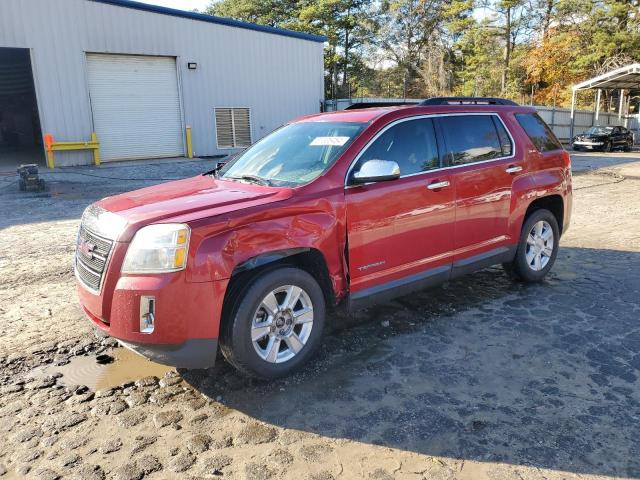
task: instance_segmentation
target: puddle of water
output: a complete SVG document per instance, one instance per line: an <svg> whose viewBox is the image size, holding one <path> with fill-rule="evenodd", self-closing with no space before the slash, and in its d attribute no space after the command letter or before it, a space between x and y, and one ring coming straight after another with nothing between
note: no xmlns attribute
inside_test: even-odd
<svg viewBox="0 0 640 480"><path fill-rule="evenodd" d="M36 376L46 376L58 373L62 374L57 383L69 386L76 385L85 385L94 391L109 389L148 376L156 376L160 378L174 368L152 362L141 356L125 348L117 348L107 353L114 357L114 362L107 364L97 364L95 356L74 356L68 364L61 366L47 366L33 374Z"/></svg>

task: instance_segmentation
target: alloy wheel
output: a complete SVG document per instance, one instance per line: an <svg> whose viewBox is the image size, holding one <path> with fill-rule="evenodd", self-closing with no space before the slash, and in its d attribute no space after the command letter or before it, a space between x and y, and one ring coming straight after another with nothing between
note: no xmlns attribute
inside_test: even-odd
<svg viewBox="0 0 640 480"><path fill-rule="evenodd" d="M270 363L280 363L288 361L298 354L304 347L308 340L313 326L314 315L312 302L307 292L298 286L292 285L284 285L269 292L263 299L253 315L251 329L251 339L256 353L264 360Z"/></svg>
<svg viewBox="0 0 640 480"><path fill-rule="evenodd" d="M553 254L554 246L554 236L552 228L550 224L544 220L540 220L534 224L527 237L527 242L525 254L528 266L535 271L539 271L545 268L549 262Z"/></svg>

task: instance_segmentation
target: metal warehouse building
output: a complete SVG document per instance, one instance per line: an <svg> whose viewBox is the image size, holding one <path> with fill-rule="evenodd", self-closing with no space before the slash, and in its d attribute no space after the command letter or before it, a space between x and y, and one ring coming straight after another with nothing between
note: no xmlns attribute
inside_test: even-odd
<svg viewBox="0 0 640 480"><path fill-rule="evenodd" d="M94 131L100 144L99 154L103 162L130 159L175 157L189 154L187 128L191 126L192 150L198 157L225 154L248 145L294 117L319 111L323 96L323 38L316 36L123 0L0 0L0 162L44 161L43 135L51 134L55 142L88 141ZM56 165L92 164L93 158L89 151L66 151L54 154Z"/></svg>

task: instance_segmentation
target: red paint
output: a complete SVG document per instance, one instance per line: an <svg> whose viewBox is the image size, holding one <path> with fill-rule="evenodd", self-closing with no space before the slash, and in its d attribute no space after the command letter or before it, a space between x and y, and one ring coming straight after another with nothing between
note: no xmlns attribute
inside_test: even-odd
<svg viewBox="0 0 640 480"><path fill-rule="evenodd" d="M400 179L392 182L385 182L349 188L346 192L348 226L351 291L354 292L449 263L453 256L455 207L454 189L450 187L435 191L425 188L428 183L451 180L451 176L443 171L439 171Z"/></svg>
<svg viewBox="0 0 640 480"><path fill-rule="evenodd" d="M295 121L368 122L368 126L325 174L309 184L296 188L278 188L218 180L203 176L163 184L103 199L98 205L125 218L129 223L112 251L100 295L92 294L80 284L78 288L81 304L95 325L117 338L128 341L155 344L180 344L189 338L217 338L226 287L234 269L243 262L261 254L301 247L315 249L324 257L336 299L340 300L348 294L470 257L498 247L517 243L524 215L532 201L545 196L561 195L564 205L564 228L568 227L571 205L570 160L565 150L539 154L513 116L517 112L533 112L530 108L505 106L435 106L367 109L308 116ZM352 161L376 133L394 120L417 115L453 112L497 112L514 137L515 153L514 158L439 170L387 182L344 188L345 178ZM136 231L146 224L166 222L188 223L191 229L187 268L183 272L155 275L127 275L120 272L128 244ZM152 335L138 332L140 295L154 295L157 303L156 328ZM428 183L448 180L451 186L438 190L427 190ZM509 166L521 166L523 171L513 174L504 172ZM348 261L343 254L348 247Z"/></svg>

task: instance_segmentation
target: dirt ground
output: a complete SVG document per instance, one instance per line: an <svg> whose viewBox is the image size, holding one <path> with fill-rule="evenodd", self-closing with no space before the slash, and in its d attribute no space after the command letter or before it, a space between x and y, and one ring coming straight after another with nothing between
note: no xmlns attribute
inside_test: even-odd
<svg viewBox="0 0 640 480"><path fill-rule="evenodd" d="M267 383L244 380L222 361L211 371L179 371L163 369L123 353L111 339L96 337L77 304L71 265L77 224L82 210L90 202L109 194L207 170L213 161L151 163L72 169L45 175L51 186L45 194L18 194L12 177L0 177L0 479L31 478L123 479L218 478L243 479L563 479L640 478L640 158L637 154L599 155L574 155L574 211L571 228L562 241L557 262L546 283L531 286L510 282L499 268L488 269L438 288L414 294L348 318L333 318L335 330L325 338L320 356L301 373L288 379ZM112 366L98 367L94 357L105 353L117 357Z"/></svg>

